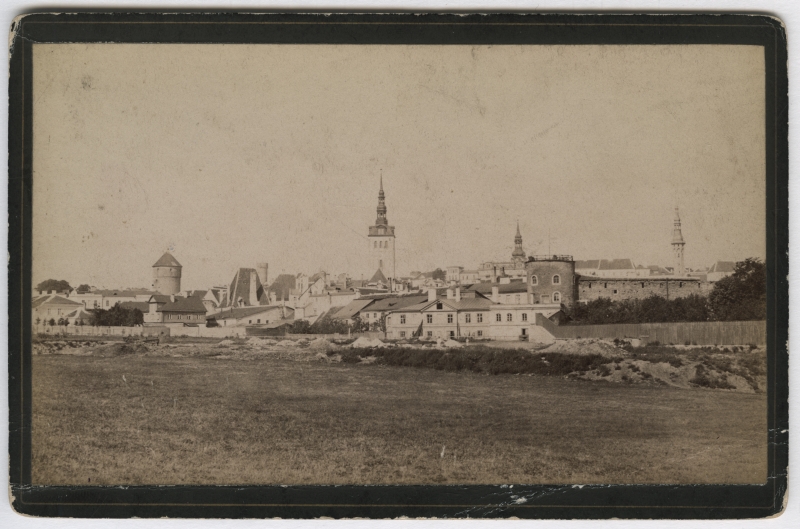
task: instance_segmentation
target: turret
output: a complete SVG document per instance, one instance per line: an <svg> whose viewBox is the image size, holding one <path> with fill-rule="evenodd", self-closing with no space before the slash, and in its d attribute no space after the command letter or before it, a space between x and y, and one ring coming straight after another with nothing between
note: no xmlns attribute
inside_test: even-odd
<svg viewBox="0 0 800 529"><path fill-rule="evenodd" d="M161 294L168 295L173 295L180 292L180 284L181 280L182 266L169 252L165 252L162 256L153 266L153 289Z"/></svg>
<svg viewBox="0 0 800 529"><path fill-rule="evenodd" d="M673 232L672 242L674 265L674 274L677 276L681 276L685 275L684 258L684 250L685 242L682 235L681 224L678 207L676 207L675 212Z"/></svg>

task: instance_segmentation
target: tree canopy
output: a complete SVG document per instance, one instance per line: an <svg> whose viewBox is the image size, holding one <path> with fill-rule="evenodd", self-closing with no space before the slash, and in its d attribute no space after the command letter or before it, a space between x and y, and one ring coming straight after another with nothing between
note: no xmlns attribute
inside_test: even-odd
<svg viewBox="0 0 800 529"><path fill-rule="evenodd" d="M108 310L100 309L93 309L89 311L92 315L89 324L93 326L130 326L141 325L144 323L143 318L143 314L140 310L135 308L129 309L121 308L118 302L115 306Z"/></svg>
<svg viewBox="0 0 800 529"><path fill-rule="evenodd" d="M723 321L766 320L766 265L758 259L749 258L736 264L733 274L716 282L713 289L708 298L710 308L714 319Z"/></svg>
<svg viewBox="0 0 800 529"><path fill-rule="evenodd" d="M91 289L90 285L86 284L81 284L81 285L77 287L76 291L80 294L86 293L91 291Z"/></svg>
<svg viewBox="0 0 800 529"><path fill-rule="evenodd" d="M70 291L71 287L69 283L65 280L48 279L42 282L37 285L36 289L41 292L54 291Z"/></svg>

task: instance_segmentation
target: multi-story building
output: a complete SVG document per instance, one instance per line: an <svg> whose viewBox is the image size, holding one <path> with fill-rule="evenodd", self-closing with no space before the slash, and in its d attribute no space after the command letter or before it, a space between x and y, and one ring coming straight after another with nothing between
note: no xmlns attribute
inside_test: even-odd
<svg viewBox="0 0 800 529"><path fill-rule="evenodd" d="M388 224L387 215L387 210L381 175L380 184L380 189L378 197L377 217L374 225L369 227L368 233L369 253L369 270L381 270L386 277L391 280L396 278L395 259L395 227Z"/></svg>

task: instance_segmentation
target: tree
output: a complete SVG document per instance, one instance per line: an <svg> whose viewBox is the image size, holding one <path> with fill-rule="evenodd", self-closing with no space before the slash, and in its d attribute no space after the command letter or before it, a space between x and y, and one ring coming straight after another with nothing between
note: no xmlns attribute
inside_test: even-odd
<svg viewBox="0 0 800 529"><path fill-rule="evenodd" d="M135 308L129 309L123 309L118 302L115 306L108 310L102 309L92 309L89 311L91 315L90 325L97 326L135 326L143 324L143 314L140 310Z"/></svg>
<svg viewBox="0 0 800 529"><path fill-rule="evenodd" d="M431 278L435 280L440 280L444 281L446 278L446 272L445 272L440 268L435 269L431 274Z"/></svg>
<svg viewBox="0 0 800 529"><path fill-rule="evenodd" d="M750 258L736 263L733 274L716 282L709 296L709 306L714 319L723 321L766 320L766 265L758 259Z"/></svg>
<svg viewBox="0 0 800 529"><path fill-rule="evenodd" d="M56 323L55 319L51 318L48 323L50 327L54 327L56 324Z"/></svg>
<svg viewBox="0 0 800 529"><path fill-rule="evenodd" d="M36 289L41 292L54 291L60 292L65 291L67 292L71 290L69 283L65 280L48 279L42 282L37 285Z"/></svg>
<svg viewBox="0 0 800 529"><path fill-rule="evenodd" d="M83 294L91 291L91 287L87 284L80 284L82 285L78 286L76 290L78 294Z"/></svg>
<svg viewBox="0 0 800 529"><path fill-rule="evenodd" d="M37 317L35 321L35 322L37 329L41 322L42 321L40 317Z"/></svg>

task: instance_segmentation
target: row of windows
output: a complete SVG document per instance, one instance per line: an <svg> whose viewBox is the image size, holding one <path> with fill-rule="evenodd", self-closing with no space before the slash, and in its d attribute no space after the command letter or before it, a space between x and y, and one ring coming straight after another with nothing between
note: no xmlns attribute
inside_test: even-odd
<svg viewBox="0 0 800 529"><path fill-rule="evenodd" d="M561 280L560 275L557 274L552 276L552 284L561 284ZM532 275L530 281L531 285L538 285L539 283L538 277L536 275Z"/></svg>
<svg viewBox="0 0 800 529"><path fill-rule="evenodd" d="M374 241L373 247L376 248L388 248L388 241Z"/></svg>
<svg viewBox="0 0 800 529"><path fill-rule="evenodd" d="M472 313L465 313L465 323L472 323ZM476 313L476 323L483 323L483 313ZM453 313L447 313L447 323L454 323L454 317ZM433 314L426 314L426 322L429 324L433 324ZM514 321L513 313L506 313L506 321ZM528 321L528 313L521 313L521 321L526 322ZM406 324L406 315L400 315L400 324ZM502 314L497 312L496 317L496 321L500 322L503 321Z"/></svg>
<svg viewBox="0 0 800 529"><path fill-rule="evenodd" d="M178 314L167 314L167 319L170 320L176 319L177 320L182 320L184 319L184 315ZM197 315L186 315L185 320L190 320L194 319L199 320L201 316Z"/></svg>
<svg viewBox="0 0 800 529"><path fill-rule="evenodd" d="M260 324L261 323L261 319L260 318L256 320L256 323ZM267 319L265 319L264 324L269 323L269 320ZM253 323L253 320L251 319L247 321L251 324Z"/></svg>
<svg viewBox="0 0 800 529"><path fill-rule="evenodd" d="M433 336L433 332L431 331L427 331L426 333L426 337L428 338L432 338ZM477 330L476 334L479 338L483 336L483 331L481 330ZM406 336L406 331L400 331L400 338L405 338ZM449 336L452 338L456 337L455 336L455 331L449 331ZM525 334L525 330L523 328L523 334Z"/></svg>
<svg viewBox="0 0 800 529"><path fill-rule="evenodd" d="M659 288L663 288L667 285L663 282L659 284ZM608 284L609 283L605 282L603 284L603 288L608 288ZM682 288L683 286L683 282L679 282L677 287ZM592 282L588 283L588 288L591 289L593 284ZM645 288L645 282L641 282L641 288ZM700 287L701 286L699 282L698 283L698 287ZM616 289L613 293L617 293Z"/></svg>

